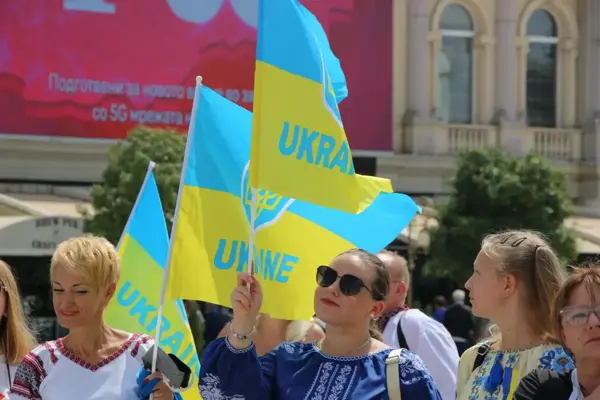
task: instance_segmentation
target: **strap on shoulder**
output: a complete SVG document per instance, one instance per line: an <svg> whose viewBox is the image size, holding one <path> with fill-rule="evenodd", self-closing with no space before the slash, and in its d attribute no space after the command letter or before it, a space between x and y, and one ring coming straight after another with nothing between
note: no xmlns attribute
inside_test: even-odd
<svg viewBox="0 0 600 400"><path fill-rule="evenodd" d="M386 382L387 386L388 396L390 400L401 400L400 377L399 365L402 355L402 349L395 349L391 351L386 359Z"/></svg>
<svg viewBox="0 0 600 400"><path fill-rule="evenodd" d="M472 371L474 371L479 367L480 367L489 351L493 342L485 342L481 344L477 350L477 354L473 365Z"/></svg>
<svg viewBox="0 0 600 400"><path fill-rule="evenodd" d="M404 348L405 349L410 350L405 336L402 329L402 323L403 319L406 314L406 309L405 311L401 311L401 314L397 324L397 334L399 345L400 348Z"/></svg>

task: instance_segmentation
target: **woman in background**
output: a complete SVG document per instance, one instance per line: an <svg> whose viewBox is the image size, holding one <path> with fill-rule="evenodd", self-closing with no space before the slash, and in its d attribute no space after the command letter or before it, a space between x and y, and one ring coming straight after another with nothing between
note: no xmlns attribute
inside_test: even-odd
<svg viewBox="0 0 600 400"><path fill-rule="evenodd" d="M495 324L492 341L474 346L464 352L460 360L457 384L457 400L504 399L512 397L521 379L532 370L538 368L567 372L575 367L566 350L552 338L552 324L550 309L553 298L564 280L566 274L553 250L543 238L532 231L510 231L491 235L484 238L481 249L474 263L474 272L464 286L470 291L473 315L488 318Z"/></svg>
<svg viewBox="0 0 600 400"><path fill-rule="evenodd" d="M319 325L313 321L296 320L298 321L290 321L286 330L285 342L293 342L316 343L325 338L325 333Z"/></svg>
<svg viewBox="0 0 600 400"><path fill-rule="evenodd" d="M573 354L577 368L569 373L563 374L555 373L545 370L534 370L522 380L515 394L514 400L585 400L600 399L600 266L593 266L585 268L577 268L562 286L557 294L552 311L552 319L555 334Z"/></svg>
<svg viewBox="0 0 600 400"><path fill-rule="evenodd" d="M16 371L18 366L22 360L37 344L33 335L27 325L22 306L22 304L15 278L8 264L0 260L0 395L7 396L12 386Z"/></svg>

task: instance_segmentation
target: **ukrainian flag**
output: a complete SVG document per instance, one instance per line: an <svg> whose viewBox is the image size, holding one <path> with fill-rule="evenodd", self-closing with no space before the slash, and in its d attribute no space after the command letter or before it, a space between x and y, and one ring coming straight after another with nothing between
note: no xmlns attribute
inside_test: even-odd
<svg viewBox="0 0 600 400"><path fill-rule="evenodd" d="M167 258L169 243L165 218L156 182L152 170L155 164L151 162L145 179L118 246L118 251L121 258L121 275L115 295L110 302L105 315L108 324L116 328L131 332L144 333L154 337L157 324L157 312ZM163 311L163 322L161 329L160 346L168 353L173 353L192 368L197 378L200 368L200 364L184 306L181 300L164 302ZM185 400L197 400L201 399L197 386L196 385L182 394Z"/></svg>
<svg viewBox="0 0 600 400"><path fill-rule="evenodd" d="M332 52L323 29L314 16L296 0L260 0L254 94L254 121L251 152L250 183L252 187L265 189L286 196L321 206L353 213L360 212L365 205L359 187L361 183L355 174L351 151L347 140L338 106L339 101L347 95L345 80L339 61ZM378 193L365 203L370 203Z"/></svg>
<svg viewBox="0 0 600 400"><path fill-rule="evenodd" d="M252 113L220 96L210 89L197 85L184 164L184 176L174 230L167 297L194 299L230 306L230 294L237 283L237 274L248 270L248 245L252 198L248 175L252 118ZM409 197L401 194L383 193L361 214L350 214L299 201L264 190L255 190L257 203L254 249L255 276L262 282L264 297L261 311L270 314L275 318L293 319L309 319L313 313L313 293L316 286L315 273L318 265L328 263L339 253L354 247L360 247L372 252L379 251L392 241L413 218L417 211L417 206ZM375 188L382 180L376 180Z"/></svg>

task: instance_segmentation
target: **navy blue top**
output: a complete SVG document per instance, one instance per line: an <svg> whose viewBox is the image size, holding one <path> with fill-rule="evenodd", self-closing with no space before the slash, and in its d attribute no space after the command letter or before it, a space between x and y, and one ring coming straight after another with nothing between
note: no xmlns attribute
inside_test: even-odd
<svg viewBox="0 0 600 400"><path fill-rule="evenodd" d="M247 349L237 350L232 347L226 338L220 338L209 344L205 351L199 379L200 392L203 400L228 399L265 400L287 399L292 400L326 399L330 400L353 399L388 399L386 383L386 358L393 349L386 349L378 352L356 357L334 357L324 354L313 344L290 342L283 343L274 350L259 358L253 344ZM402 400L441 400L441 396L432 378L420 358L416 354L404 349L398 366Z"/></svg>

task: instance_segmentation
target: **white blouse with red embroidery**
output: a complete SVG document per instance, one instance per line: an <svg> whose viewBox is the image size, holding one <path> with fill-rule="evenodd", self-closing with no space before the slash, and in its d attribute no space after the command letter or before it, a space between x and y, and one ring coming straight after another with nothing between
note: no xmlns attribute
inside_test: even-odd
<svg viewBox="0 0 600 400"><path fill-rule="evenodd" d="M133 334L114 354L95 365L84 362L64 347L62 339L45 343L39 346L25 357L16 372L13 384L10 393L10 400L60 400L75 399L98 400L114 399L127 400L138 400L139 387L136 381L136 377L143 363L141 359L153 344L153 339L147 335Z"/></svg>

